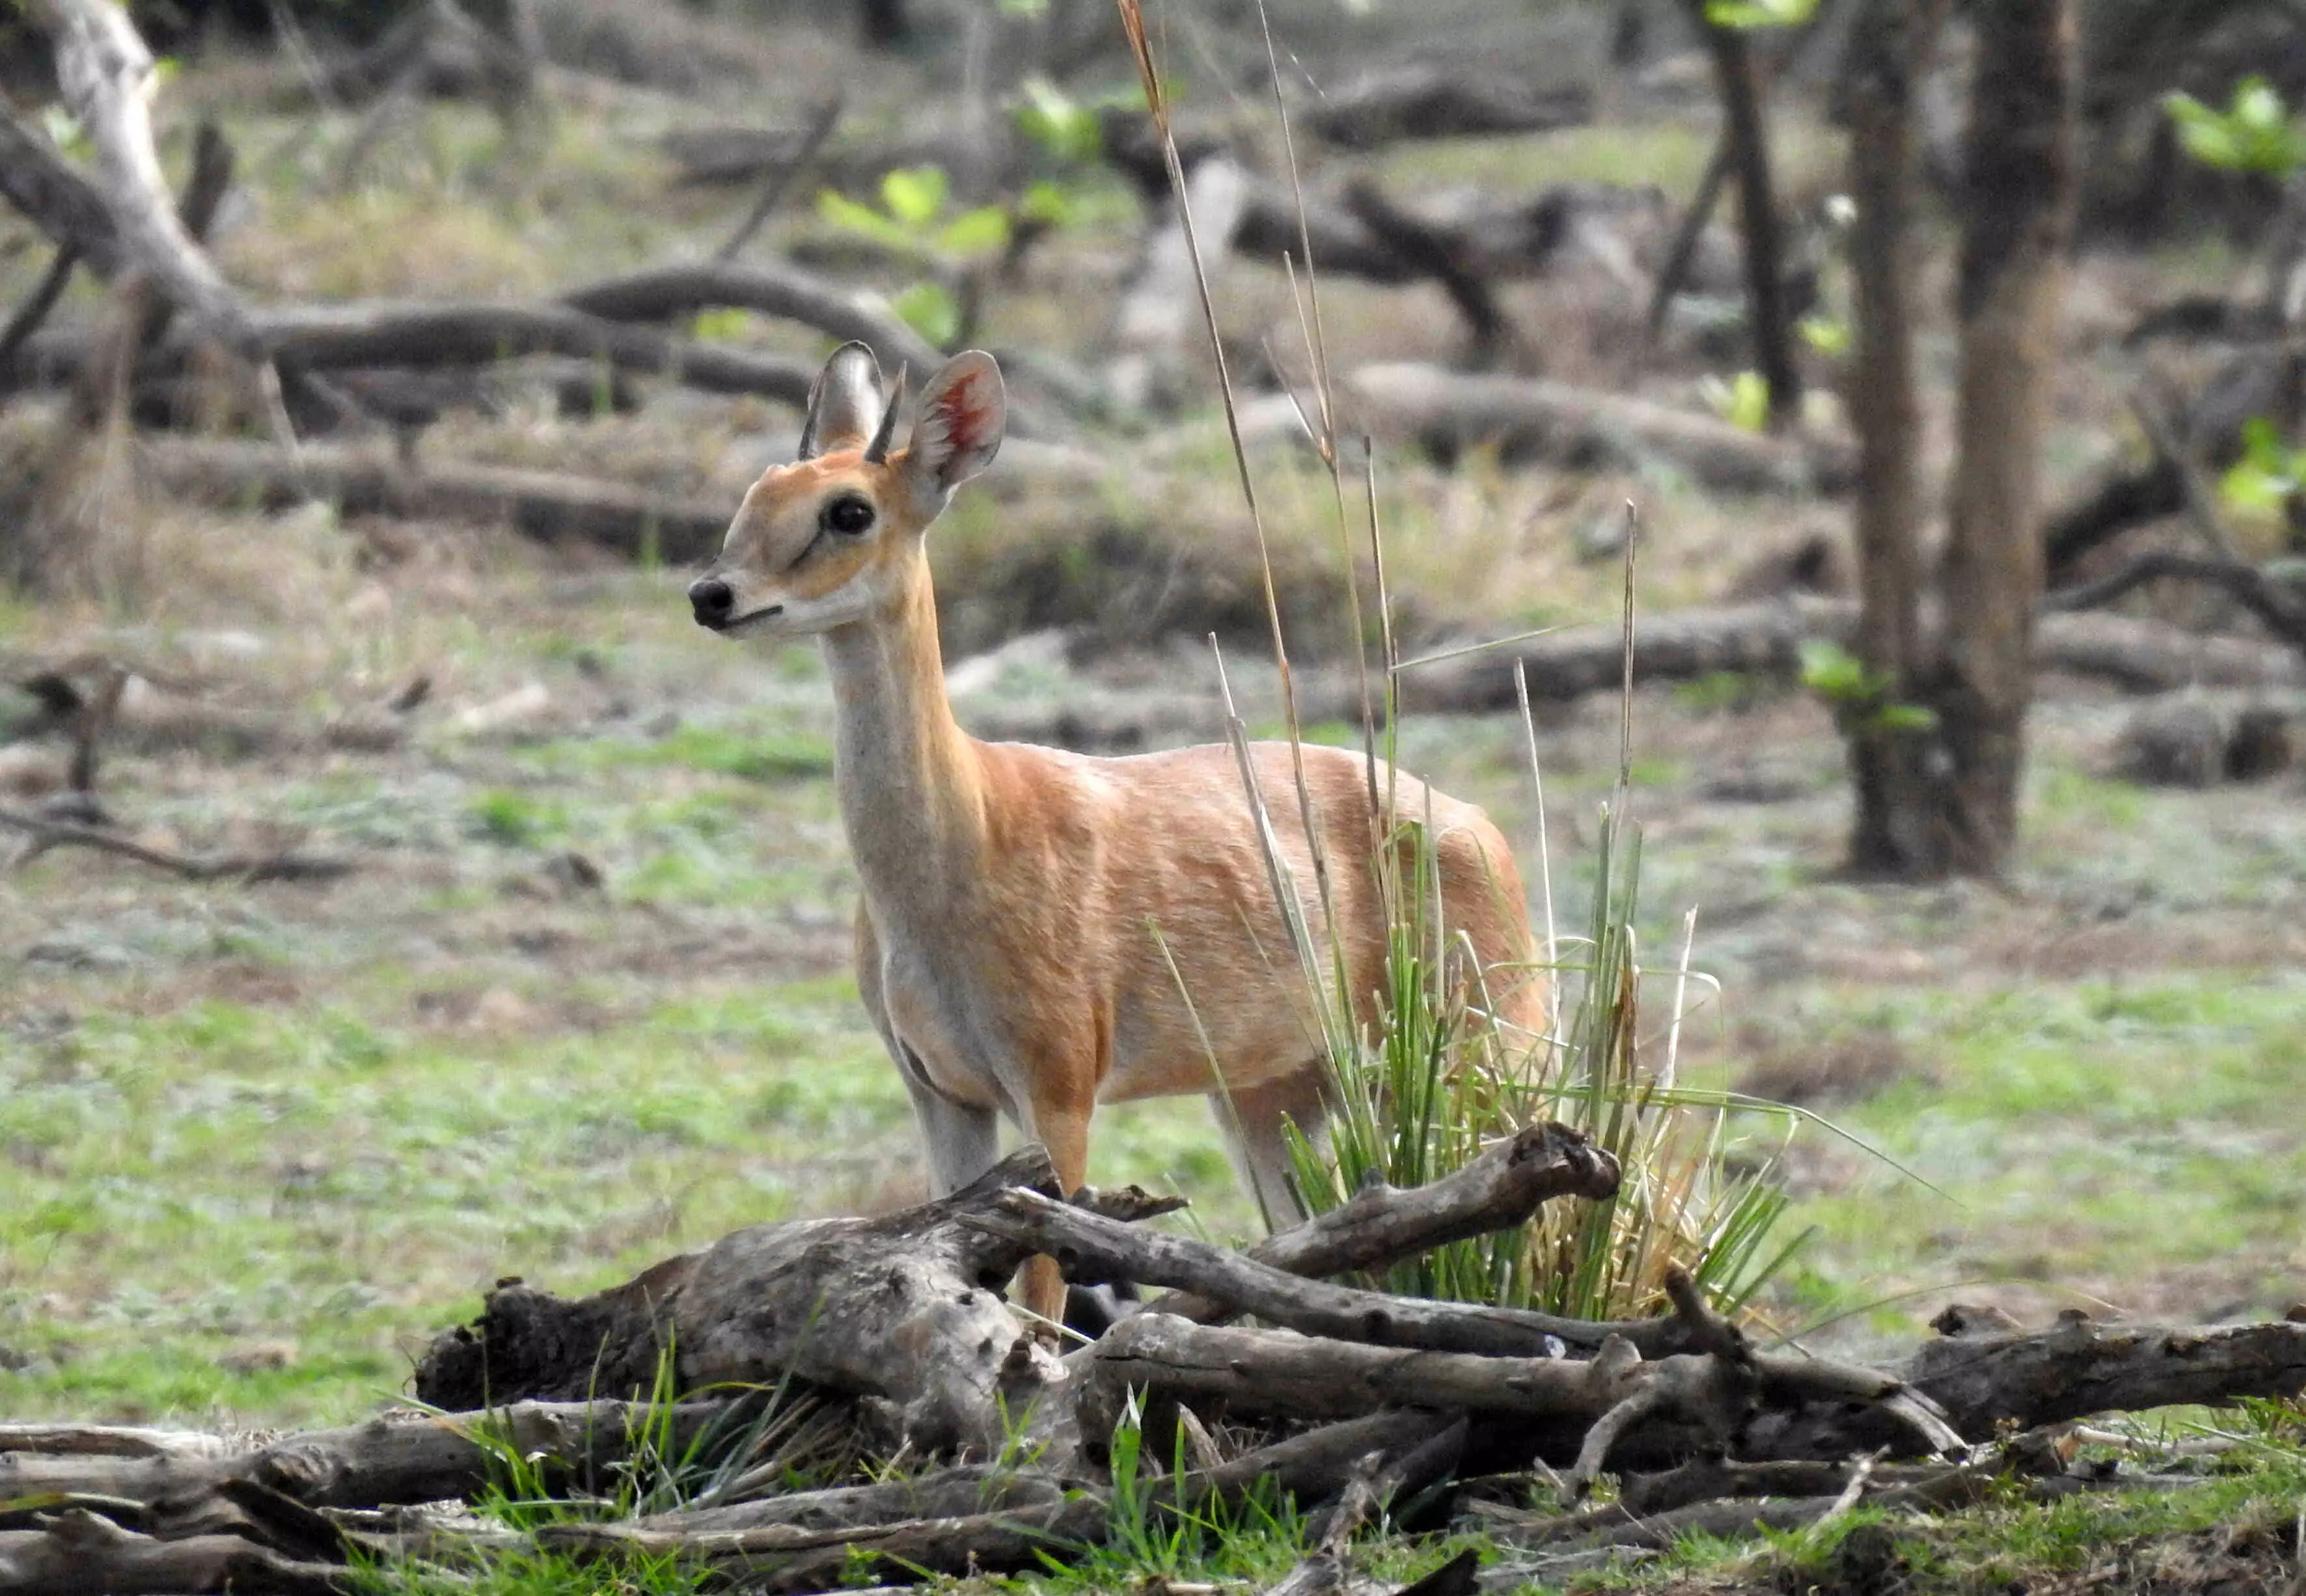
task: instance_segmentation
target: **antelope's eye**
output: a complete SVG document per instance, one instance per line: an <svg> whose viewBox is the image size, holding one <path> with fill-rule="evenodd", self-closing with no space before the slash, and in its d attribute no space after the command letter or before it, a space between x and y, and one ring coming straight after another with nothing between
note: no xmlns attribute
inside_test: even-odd
<svg viewBox="0 0 2306 1596"><path fill-rule="evenodd" d="M853 535L866 532L875 522L874 506L861 497L849 495L833 499L821 511L820 523L824 529L836 533Z"/></svg>

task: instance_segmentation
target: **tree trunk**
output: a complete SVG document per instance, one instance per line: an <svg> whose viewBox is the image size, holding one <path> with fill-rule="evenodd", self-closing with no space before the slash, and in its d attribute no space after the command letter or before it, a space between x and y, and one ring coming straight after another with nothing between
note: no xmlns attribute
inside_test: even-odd
<svg viewBox="0 0 2306 1596"><path fill-rule="evenodd" d="M1772 427L1798 417L1801 380L1792 353L1782 271L1782 251L1758 73L1747 31L1716 25L1706 20L1704 0L1687 0L1712 57L1739 191L1744 263L1756 366L1768 388Z"/></svg>
<svg viewBox="0 0 2306 1596"><path fill-rule="evenodd" d="M1851 191L1858 213L1851 244L1857 346L1848 406L1859 441L1855 536L1859 558L1860 612L1853 644L1878 689L1842 713L1856 798L1850 862L1858 871L1902 876L1934 874L1943 866L1944 849L1930 798L1935 765L1927 730L1899 727L1882 709L1919 698L1915 684L1924 661L1920 619L1923 426L1914 355L1915 282L1911 214L1917 179L1914 98L1948 5L1947 0L1869 0L1852 37L1846 88L1851 140Z"/></svg>
<svg viewBox="0 0 2306 1596"><path fill-rule="evenodd" d="M1933 701L1948 770L1936 805L1951 869L1969 874L1999 873L2013 849L2023 755L2022 724L2031 691L2033 621L2043 585L2043 554L2036 521L2039 472L2077 190L2077 0L2003 0L1978 10L1978 65L1965 158L1966 214L1959 290L1961 337L1957 471L1943 586L1947 636Z"/></svg>

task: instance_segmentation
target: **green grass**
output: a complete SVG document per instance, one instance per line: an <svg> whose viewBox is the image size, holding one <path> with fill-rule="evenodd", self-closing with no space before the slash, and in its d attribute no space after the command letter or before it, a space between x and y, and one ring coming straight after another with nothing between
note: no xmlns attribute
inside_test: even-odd
<svg viewBox="0 0 2306 1596"><path fill-rule="evenodd" d="M0 1405L13 1412L199 1415L218 1409L303 1420L349 1417L396 1392L422 1339L474 1308L478 1290L509 1264L563 1291L610 1284L669 1251L740 1225L870 1195L910 1133L901 1094L845 982L774 986L677 1003L594 1032L455 1041L397 1035L345 1009L292 1013L209 1003L155 1020L88 1020L64 1038L0 1047L0 1342L47 1367L0 1378Z"/></svg>
<svg viewBox="0 0 2306 1596"><path fill-rule="evenodd" d="M1866 1024L1895 1037L1929 1067L1934 1080L1908 1079L1838 1117L1949 1195L1941 1197L1885 1168L1856 1165L1832 1192L1807 1200L1798 1211L1822 1233L1797 1276L1798 1317L1835 1313L1917 1286L1991 1279L2061 1283L2144 1311L2215 1312L2238 1302L2278 1308L2306 1216L2306 980L2293 975L2248 982L2206 975L2045 989L2032 985L1949 996L1927 993L1869 1003ZM2192 1275L2216 1281L2209 1301L2123 1302L2127 1285ZM1917 1331L1913 1304L1900 1302L1871 1315L1875 1329L1894 1336Z"/></svg>

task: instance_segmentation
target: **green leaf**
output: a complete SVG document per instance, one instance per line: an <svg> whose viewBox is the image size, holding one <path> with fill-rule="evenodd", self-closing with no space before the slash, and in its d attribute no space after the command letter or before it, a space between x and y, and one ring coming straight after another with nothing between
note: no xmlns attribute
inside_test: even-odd
<svg viewBox="0 0 2306 1596"><path fill-rule="evenodd" d="M2242 512L2268 513L2278 511L2300 485L2294 477L2268 470L2247 457L2233 465L2219 480L2219 498L2230 508Z"/></svg>
<svg viewBox="0 0 2306 1596"><path fill-rule="evenodd" d="M1708 22L1717 27L1742 30L1790 27L1807 22L1816 10L1820 0L1709 0L1704 12Z"/></svg>
<svg viewBox="0 0 2306 1596"><path fill-rule="evenodd" d="M1760 431L1766 428L1770 413L1768 387L1758 372L1746 370L1726 382L1710 376L1701 381L1701 390L1721 418L1744 430Z"/></svg>
<svg viewBox="0 0 2306 1596"><path fill-rule="evenodd" d="M998 206L986 206L964 212L941 229L936 235L937 245L947 252L963 257L995 252L1006 247L1011 229L1007 213Z"/></svg>
<svg viewBox="0 0 2306 1596"><path fill-rule="evenodd" d="M692 337L699 342L730 342L742 340L750 335L755 326L755 319L751 312L740 307L718 307L698 312L692 322Z"/></svg>
<svg viewBox="0 0 2306 1596"><path fill-rule="evenodd" d="M932 222L943 209L949 192L948 181L942 168L929 164L921 166L895 169L884 175L881 187L883 201L890 215L901 223L918 229Z"/></svg>
<svg viewBox="0 0 2306 1596"><path fill-rule="evenodd" d="M1874 696L1868 670L1861 661L1839 644L1830 641L1815 639L1803 642L1798 650L1803 684L1823 697L1837 703L1857 703Z"/></svg>
<svg viewBox="0 0 2306 1596"><path fill-rule="evenodd" d="M1847 352L1852 341L1852 331L1849 323L1831 315L1817 313L1805 318L1798 324L1798 330L1807 344L1821 355L1836 356Z"/></svg>
<svg viewBox="0 0 2306 1596"><path fill-rule="evenodd" d="M1026 100L1013 114L1021 132L1058 158L1070 161L1089 161L1097 158L1101 149L1101 130L1097 113L1069 97L1048 80L1038 76L1028 79L1022 86Z"/></svg>
<svg viewBox="0 0 2306 1596"><path fill-rule="evenodd" d="M919 245L911 233L881 213L833 190L820 192L817 209L822 219L844 230L869 238L892 250L909 252L917 251Z"/></svg>
<svg viewBox="0 0 2306 1596"><path fill-rule="evenodd" d="M2249 418L2242 425L2244 457L2248 461L2270 474L2284 474L2288 471L2292 454L2285 446L2276 427L2269 418L2260 415Z"/></svg>
<svg viewBox="0 0 2306 1596"><path fill-rule="evenodd" d="M958 339L961 315L956 300L942 285L928 279L913 285L898 294L891 305L897 315L931 344L944 348Z"/></svg>
<svg viewBox="0 0 2306 1596"><path fill-rule="evenodd" d="M1872 717L1873 724L1880 730L1896 731L1928 731L1937 725L1939 718L1935 711L1920 704L1895 703L1883 705Z"/></svg>
<svg viewBox="0 0 2306 1596"><path fill-rule="evenodd" d="M2285 178L2306 165L2306 137L2293 122L2280 93L2263 77L2251 76L2237 83L2226 110L2220 112L2180 91L2166 95L2162 103L2177 131L2182 147L2191 158L2217 169Z"/></svg>
<svg viewBox="0 0 2306 1596"><path fill-rule="evenodd" d="M1018 213L1022 218L1057 227L1070 226L1077 218L1079 208L1072 195L1059 184L1045 180L1037 180L1028 186L1018 206Z"/></svg>

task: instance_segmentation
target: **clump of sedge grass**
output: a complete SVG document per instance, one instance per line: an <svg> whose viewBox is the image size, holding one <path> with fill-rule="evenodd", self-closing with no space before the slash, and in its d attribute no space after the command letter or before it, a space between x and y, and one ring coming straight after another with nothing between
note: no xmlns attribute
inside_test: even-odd
<svg viewBox="0 0 2306 1596"><path fill-rule="evenodd" d="M1394 832L1374 853L1388 919L1388 987L1374 1035L1359 1026L1310 794L1298 761L1295 797L1312 849L1314 917L1279 849L1248 757L1246 733L1227 696L1227 722L1293 952L1314 993L1334 1102L1330 1131L1320 1145L1295 1139L1300 1199L1316 1213L1336 1207L1372 1177L1406 1187L1457 1169L1490 1141L1541 1119L1565 1122L1617 1157L1625 1174L1619 1195L1603 1203L1554 1205L1526 1228L1459 1243L1392 1271L1388 1287L1432 1296L1528 1306L1586 1318L1616 1318L1654 1310L1670 1266L1684 1267L1721 1306L1739 1310L1800 1242L1781 1237L1788 1200L1773 1178L1775 1156L1731 1161L1728 1116L1739 1106L1727 1094L1689 1092L1674 1080L1674 1061L1689 978L1686 945L1661 1048L1643 1037L1644 978L1633 927L1639 890L1640 831L1627 820L1635 541L1629 539L1625 593L1627 660L1619 786L1601 816L1592 921L1582 938L1555 935L1540 785L1540 877L1545 920L1544 969L1554 986L1553 1020L1542 1037L1510 1035L1484 1001L1483 982L1528 979L1533 971L1465 971L1462 941L1443 915L1428 829L1378 792L1379 756L1394 754L1397 672L1372 464L1367 478L1367 528L1383 658L1382 750L1378 696L1363 687L1363 718L1372 807ZM1236 422L1236 399L1198 245L1166 93L1138 0L1116 0L1191 253L1241 490L1262 554L1266 542L1252 475ZM1315 399L1299 413L1329 474L1357 624L1360 602L1311 238L1300 229L1304 260L1289 263ZM1289 666L1268 562L1265 593L1291 743L1299 741ZM1285 149L1296 167L1269 26L1265 30Z"/></svg>

